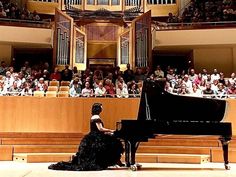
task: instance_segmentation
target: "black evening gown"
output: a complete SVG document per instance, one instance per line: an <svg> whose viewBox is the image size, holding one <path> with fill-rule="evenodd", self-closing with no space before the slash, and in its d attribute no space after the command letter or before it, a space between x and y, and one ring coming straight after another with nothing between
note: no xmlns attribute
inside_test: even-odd
<svg viewBox="0 0 236 177"><path fill-rule="evenodd" d="M90 126L90 132L86 135L82 139L78 149L78 151L71 161L67 162L59 162L55 164L53 164L48 167L49 169L58 170L81 171L91 171L102 170L107 169L108 166L112 166L117 164L120 160L121 156L124 151L123 145L122 144L120 140L115 137L114 136L105 134L97 129L96 123L99 122L103 124L102 120L99 118L95 119L91 119Z"/></svg>

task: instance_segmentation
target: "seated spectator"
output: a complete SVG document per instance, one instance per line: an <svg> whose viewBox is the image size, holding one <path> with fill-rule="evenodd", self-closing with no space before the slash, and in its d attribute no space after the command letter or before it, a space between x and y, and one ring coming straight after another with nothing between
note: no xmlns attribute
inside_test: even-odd
<svg viewBox="0 0 236 177"><path fill-rule="evenodd" d="M164 78L164 72L161 68L159 64L154 72L155 76L158 78Z"/></svg>
<svg viewBox="0 0 236 177"><path fill-rule="evenodd" d="M103 87L103 83L104 82L100 81L97 88L95 90L95 97L105 97L106 95L106 90L104 86Z"/></svg>
<svg viewBox="0 0 236 177"><path fill-rule="evenodd" d="M124 79L126 83L130 82L130 81L134 80L134 74L133 70L130 69L130 64L127 64L126 66L127 68L124 72Z"/></svg>
<svg viewBox="0 0 236 177"><path fill-rule="evenodd" d="M69 69L69 65L66 65L64 70L62 70L61 75L61 79L64 81L71 81L72 79L72 71L73 70Z"/></svg>
<svg viewBox="0 0 236 177"><path fill-rule="evenodd" d="M124 77L118 76L118 78L116 82L116 88L117 88L119 83L121 83L123 87L126 87L124 88L128 89L128 87L123 78Z"/></svg>
<svg viewBox="0 0 236 177"><path fill-rule="evenodd" d="M42 91L46 92L48 86L47 85L44 80L44 78L40 78L37 84L36 83L36 87L35 90L38 91Z"/></svg>
<svg viewBox="0 0 236 177"><path fill-rule="evenodd" d="M207 69L204 68L202 71L202 79L207 80L207 77L208 73Z"/></svg>
<svg viewBox="0 0 236 177"><path fill-rule="evenodd" d="M20 78L18 73L14 73L14 77L13 75L14 78L13 78L16 83L17 83L17 87L20 88L24 82L25 80L23 77L22 79ZM22 76L21 75L21 77L22 77Z"/></svg>
<svg viewBox="0 0 236 177"><path fill-rule="evenodd" d="M168 82L166 82L164 88L164 90L170 93L173 93L173 88L172 88L170 83Z"/></svg>
<svg viewBox="0 0 236 177"><path fill-rule="evenodd" d="M21 91L20 95L23 96L32 96L33 92L31 87L30 89L30 83L26 82L23 84L23 89Z"/></svg>
<svg viewBox="0 0 236 177"><path fill-rule="evenodd" d="M79 97L81 93L81 86L76 79L75 81L74 79L73 84L70 89L69 92L70 97Z"/></svg>
<svg viewBox="0 0 236 177"><path fill-rule="evenodd" d="M42 74L42 78L43 77L45 81L49 81L50 79L50 74L48 70L44 69Z"/></svg>
<svg viewBox="0 0 236 177"><path fill-rule="evenodd" d="M168 14L167 23L177 23L178 21L178 19L171 13Z"/></svg>
<svg viewBox="0 0 236 177"><path fill-rule="evenodd" d="M51 72L50 79L51 80L61 81L61 73L60 73L58 68L56 67L55 66L54 71L52 74Z"/></svg>
<svg viewBox="0 0 236 177"><path fill-rule="evenodd" d="M234 83L234 84L230 86L227 90L227 94L229 95L230 98L233 94L233 97L236 97L236 83Z"/></svg>
<svg viewBox="0 0 236 177"><path fill-rule="evenodd" d="M211 84L211 88L215 93L218 89L219 80L218 82L218 80L213 80L213 83Z"/></svg>
<svg viewBox="0 0 236 177"><path fill-rule="evenodd" d="M6 95L7 90L4 86L4 81L0 80L0 96L2 96Z"/></svg>
<svg viewBox="0 0 236 177"><path fill-rule="evenodd" d="M135 82L137 83L141 81L143 81L147 78L146 77L142 72L142 69L141 68L137 68L135 75Z"/></svg>
<svg viewBox="0 0 236 177"><path fill-rule="evenodd" d="M3 7L0 7L0 18L6 18L7 16L6 12L4 11Z"/></svg>
<svg viewBox="0 0 236 177"><path fill-rule="evenodd" d="M118 87L116 89L116 93L118 98L128 98L129 97L127 88L123 87L123 84L119 82L118 85Z"/></svg>
<svg viewBox="0 0 236 177"><path fill-rule="evenodd" d="M216 68L215 70L214 68L213 73L211 76L211 82L213 82L215 80L219 80L220 78L220 76Z"/></svg>
<svg viewBox="0 0 236 177"><path fill-rule="evenodd" d="M31 12L29 15L29 20L40 21L40 17L36 11L35 9L32 14Z"/></svg>
<svg viewBox="0 0 236 177"><path fill-rule="evenodd" d="M103 72L99 66L98 66L94 72L94 77L96 77L99 81L103 80Z"/></svg>
<svg viewBox="0 0 236 177"><path fill-rule="evenodd" d="M72 70L72 76L73 78L77 76L80 76L80 74L76 66L74 66Z"/></svg>
<svg viewBox="0 0 236 177"><path fill-rule="evenodd" d="M191 96L202 97L202 91L203 90L199 89L198 84L197 86L194 82L192 85L192 89L190 91Z"/></svg>
<svg viewBox="0 0 236 177"><path fill-rule="evenodd" d="M1 75L5 76L6 74L7 69L8 69L6 65L6 62L5 61L1 61L0 71L0 75Z"/></svg>
<svg viewBox="0 0 236 177"><path fill-rule="evenodd" d="M97 77L93 77L94 81L93 79L93 84L92 87L93 85L94 90L98 87L100 82L101 82Z"/></svg>
<svg viewBox="0 0 236 177"><path fill-rule="evenodd" d="M109 79L105 79L105 83L104 88L105 86L106 92L108 97L115 97L115 87L111 80Z"/></svg>
<svg viewBox="0 0 236 177"><path fill-rule="evenodd" d="M10 96L19 96L20 95L21 89L17 86L17 82L15 81L14 81L12 86L9 88L8 93Z"/></svg>
<svg viewBox="0 0 236 177"><path fill-rule="evenodd" d="M230 78L229 79L230 84L233 85L235 82L236 84L236 79L235 75L236 77L235 73L232 73Z"/></svg>
<svg viewBox="0 0 236 177"><path fill-rule="evenodd" d="M227 96L227 94L224 88L224 85L222 83L218 83L218 88L215 92L216 96L216 98L226 98Z"/></svg>
<svg viewBox="0 0 236 177"><path fill-rule="evenodd" d="M136 83L131 83L128 90L129 96L130 97L140 97L140 91Z"/></svg>
<svg viewBox="0 0 236 177"><path fill-rule="evenodd" d="M190 92L185 83L184 83L180 86L182 87L178 89L177 94L183 95L188 94L190 94Z"/></svg>
<svg viewBox="0 0 236 177"><path fill-rule="evenodd" d="M221 72L219 73L220 77L218 81L220 82L218 83L223 83L221 84L225 85L225 81L224 74L225 73Z"/></svg>
<svg viewBox="0 0 236 177"><path fill-rule="evenodd" d="M174 68L173 70L172 68L168 70L167 73L166 77L167 81L171 82L170 83L174 82L172 81L175 80L175 75Z"/></svg>
<svg viewBox="0 0 236 177"><path fill-rule="evenodd" d="M7 70L6 75L4 79L4 87L6 87L6 89L9 89L10 87L13 83L14 79L10 71L8 71Z"/></svg>
<svg viewBox="0 0 236 177"><path fill-rule="evenodd" d="M196 81L194 80L199 76L194 72L196 71L192 68L192 70L191 68L189 72L189 76L188 76L190 81L192 82Z"/></svg>
<svg viewBox="0 0 236 177"><path fill-rule="evenodd" d="M177 93L178 91L181 87L183 82L181 78L179 78L178 77L177 82L174 83L176 84L174 84L172 92ZM170 83L170 82L169 81L169 83ZM171 87L171 84L170 85Z"/></svg>
<svg viewBox="0 0 236 177"><path fill-rule="evenodd" d="M77 83L79 88L82 90L82 83L81 78L77 77L76 77L72 80L71 81L69 85L70 88L74 86L72 85L75 83Z"/></svg>
<svg viewBox="0 0 236 177"><path fill-rule="evenodd" d="M82 89L81 96L84 97L92 97L93 95L93 90L94 89L90 88L90 83L89 82L85 82L85 88Z"/></svg>
<svg viewBox="0 0 236 177"><path fill-rule="evenodd" d="M202 82L203 78L202 79L202 74L200 72L194 80L193 83L194 83L199 86Z"/></svg>
<svg viewBox="0 0 236 177"><path fill-rule="evenodd" d="M206 89L204 90L203 91L204 98L205 97L213 97L214 92L211 88L211 83L206 83ZM210 96L208 96L208 95L209 95Z"/></svg>
<svg viewBox="0 0 236 177"><path fill-rule="evenodd" d="M183 81L183 85L184 83L187 88L188 89L192 89L192 83L189 79L189 76L186 74L185 73L182 83Z"/></svg>

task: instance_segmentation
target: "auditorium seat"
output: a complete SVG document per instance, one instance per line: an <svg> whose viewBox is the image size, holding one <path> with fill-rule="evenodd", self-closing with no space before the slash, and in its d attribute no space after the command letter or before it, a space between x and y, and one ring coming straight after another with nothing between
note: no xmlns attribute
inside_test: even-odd
<svg viewBox="0 0 236 177"><path fill-rule="evenodd" d="M46 93L46 97L57 97L57 91L47 91Z"/></svg>
<svg viewBox="0 0 236 177"><path fill-rule="evenodd" d="M64 91L69 92L69 86L60 86L59 89L59 91Z"/></svg>
<svg viewBox="0 0 236 177"><path fill-rule="evenodd" d="M34 91L33 96L38 97L44 97L44 93L45 95L44 91Z"/></svg>
<svg viewBox="0 0 236 177"><path fill-rule="evenodd" d="M69 97L69 93L66 91L59 91L57 95L59 97Z"/></svg>
<svg viewBox="0 0 236 177"><path fill-rule="evenodd" d="M69 86L70 85L70 81L61 81L60 86Z"/></svg>
<svg viewBox="0 0 236 177"><path fill-rule="evenodd" d="M47 92L48 91L56 91L57 93L58 89L58 86L48 86Z"/></svg>
<svg viewBox="0 0 236 177"><path fill-rule="evenodd" d="M49 84L49 86L55 86L59 87L59 81L50 81Z"/></svg>

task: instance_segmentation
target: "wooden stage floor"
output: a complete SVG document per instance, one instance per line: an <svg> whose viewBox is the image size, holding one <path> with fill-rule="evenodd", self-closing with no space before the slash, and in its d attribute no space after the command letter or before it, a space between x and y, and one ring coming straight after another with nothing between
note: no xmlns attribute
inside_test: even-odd
<svg viewBox="0 0 236 177"><path fill-rule="evenodd" d="M10 161L8 162L0 162L0 176L3 177L173 177L177 176L186 177L232 177L236 176L236 163L230 165L232 170L225 170L222 163L216 163L194 164L185 164L155 163L143 163L143 168L138 171L132 171L125 168L115 168L113 167L107 170L101 171L77 172L65 171L60 171L48 170L47 167L50 163L23 163Z"/></svg>

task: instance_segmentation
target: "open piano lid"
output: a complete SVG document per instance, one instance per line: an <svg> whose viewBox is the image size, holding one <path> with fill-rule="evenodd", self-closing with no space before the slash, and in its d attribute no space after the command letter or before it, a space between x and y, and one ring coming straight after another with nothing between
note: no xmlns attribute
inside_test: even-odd
<svg viewBox="0 0 236 177"><path fill-rule="evenodd" d="M142 90L141 99L138 116L138 120L145 120L162 121L160 122L166 121L171 122L169 121L187 122L185 121L192 122L219 122L223 119L225 111L226 104L225 100L212 99L186 96L181 96L172 94L164 91L165 80L160 80L154 81L149 80L144 81Z"/></svg>

